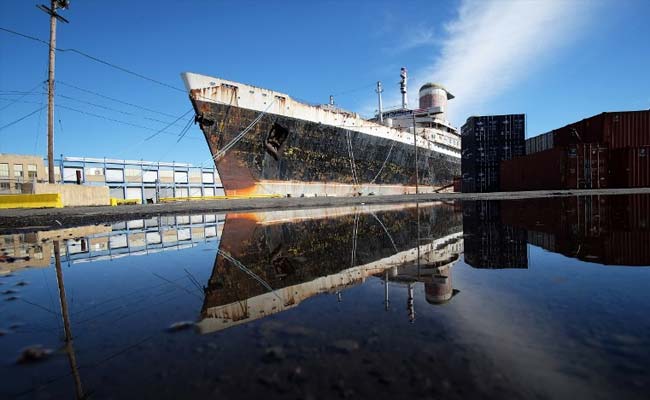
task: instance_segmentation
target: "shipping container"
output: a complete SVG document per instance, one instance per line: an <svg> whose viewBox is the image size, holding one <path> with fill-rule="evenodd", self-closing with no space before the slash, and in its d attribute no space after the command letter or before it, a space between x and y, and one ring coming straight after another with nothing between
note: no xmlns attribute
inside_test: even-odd
<svg viewBox="0 0 650 400"><path fill-rule="evenodd" d="M553 141L555 147L565 147L576 144L593 142L605 144L611 149L645 146L650 145L650 110L644 111L607 112L573 123L553 131Z"/></svg>
<svg viewBox="0 0 650 400"><path fill-rule="evenodd" d="M559 189L567 187L564 181L565 176L566 150L557 148L503 161L500 167L500 173L501 179L500 183L501 191L518 191L552 189Z"/></svg>
<svg viewBox="0 0 650 400"><path fill-rule="evenodd" d="M580 189L588 189L605 188L609 187L609 149L597 143L584 143L571 146L567 149L567 157L564 181L567 189L575 188Z"/></svg>
<svg viewBox="0 0 650 400"><path fill-rule="evenodd" d="M643 187L650 187L650 146L643 146L641 147L634 147L617 149L613 150L611 156L610 179L612 187L620 188Z"/></svg>
<svg viewBox="0 0 650 400"><path fill-rule="evenodd" d="M609 179L608 161L609 157L609 152L607 148L596 143L586 143L582 144L572 145L567 148L555 148L527 155L502 162L500 167L501 185L501 191L551 190L556 189L591 188L607 188Z"/></svg>
<svg viewBox="0 0 650 400"><path fill-rule="evenodd" d="M511 159L525 154L525 115L520 113L515 115L477 116L470 117L461 129L462 153L461 159L462 187L462 192L490 192L499 190L499 168L501 161Z"/></svg>
<svg viewBox="0 0 650 400"><path fill-rule="evenodd" d="M553 140L554 136L552 131L537 136L526 139L526 153L527 155L551 149L554 147L554 142Z"/></svg>

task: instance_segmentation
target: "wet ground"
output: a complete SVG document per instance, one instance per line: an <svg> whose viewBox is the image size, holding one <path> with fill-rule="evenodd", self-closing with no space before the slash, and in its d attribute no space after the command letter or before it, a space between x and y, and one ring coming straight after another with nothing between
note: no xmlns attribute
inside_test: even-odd
<svg viewBox="0 0 650 400"><path fill-rule="evenodd" d="M146 218L163 215L236 212L253 211L265 211L295 209L352 206L356 205L387 204L432 201L493 200L531 198L551 198L583 195L650 194L650 188L620 188L616 189L593 189L547 190L515 192L465 193L453 193L449 192L378 196L366 195L355 197L323 197L263 198L245 198L222 200L184 201L160 204L127 205L117 207L101 206L31 209L0 209L0 234L6 233L14 229L23 229L32 230L37 227L43 230L58 229L65 226L80 226L110 222L117 222L131 219Z"/></svg>
<svg viewBox="0 0 650 400"><path fill-rule="evenodd" d="M361 205L319 209L216 214L173 215L51 230L25 229L0 236L0 398L62 399L181 398L203 397L312 399L345 398L630 398L646 398L650 390L650 295L650 195L588 196L512 201L475 201Z"/></svg>

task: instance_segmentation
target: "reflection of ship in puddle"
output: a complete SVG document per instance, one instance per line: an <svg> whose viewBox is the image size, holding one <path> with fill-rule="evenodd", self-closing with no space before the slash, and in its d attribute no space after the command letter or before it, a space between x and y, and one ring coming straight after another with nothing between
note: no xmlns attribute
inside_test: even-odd
<svg viewBox="0 0 650 400"><path fill-rule="evenodd" d="M199 328L202 334L217 331L256 320L294 307L304 300L321 293L340 293L343 289L360 283L370 276L387 277L391 280L413 274L417 269L418 253L422 259L419 278L430 286L430 300L435 303L451 295L450 265L458 259L458 250L462 251L461 219L451 206L444 204L407 204L396 206L366 206L319 210L292 211L256 214L231 214L227 216L219 249L212 274L208 282Z"/></svg>
<svg viewBox="0 0 650 400"><path fill-rule="evenodd" d="M95 225L55 230L0 235L0 275L28 267L49 267L53 253L52 241L59 240L61 244L60 252L65 262L72 264L118 258L126 256L143 255L164 251L184 249L202 242L216 240L220 235L223 224L223 215L208 214L204 215L159 216L147 219L132 220L111 225Z"/></svg>

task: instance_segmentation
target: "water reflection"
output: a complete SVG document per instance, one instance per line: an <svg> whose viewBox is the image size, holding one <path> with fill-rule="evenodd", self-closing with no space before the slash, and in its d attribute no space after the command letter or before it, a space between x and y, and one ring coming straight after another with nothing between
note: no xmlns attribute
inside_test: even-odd
<svg viewBox="0 0 650 400"><path fill-rule="evenodd" d="M499 268L528 268L527 243L526 230L502 222L502 208L505 209L511 205L500 201L476 201L463 203L463 229L465 241L465 262L473 267L490 269Z"/></svg>
<svg viewBox="0 0 650 400"><path fill-rule="evenodd" d="M384 276L384 270L391 281L420 280L428 289L427 296L434 304L451 298L450 267L459 258L462 224L459 214L449 205L422 207L416 204L394 207L365 207L250 214L232 214L227 217L212 274L205 289L205 297L199 329L203 333L213 332L261 318L293 308L306 299L321 293L339 293L346 288L363 283L370 276ZM408 317L413 320L412 300ZM408 292L412 295L412 287L407 287Z"/></svg>
<svg viewBox="0 0 650 400"><path fill-rule="evenodd" d="M147 219L140 219L121 222L110 225L94 225L53 230L0 235L0 276L25 268L46 267L51 265L54 252L53 241L57 239L61 243L60 252L64 262L71 264L110 260L128 256L138 256L173 250L180 250L193 247L199 243L214 241L220 236L224 215L207 214L201 215L160 216Z"/></svg>
<svg viewBox="0 0 650 400"><path fill-rule="evenodd" d="M525 201L407 204L213 215L163 216L114 224L0 235L0 353L7 355L0 371L4 377L0 397L85 398L282 397L403 397L560 397L575 392L592 398L632 397L650 386L643 366L650 360L650 326L643 314L648 306L646 268L599 268L596 264L649 265L649 196L617 196ZM40 345L55 351L37 362L15 365L23 348ZM573 258L570 263L552 252Z"/></svg>
<svg viewBox="0 0 650 400"><path fill-rule="evenodd" d="M64 283L63 273L61 265L61 259L60 242L56 239L53 243L53 247L58 288L61 311L63 322L65 349L69 362L71 373L73 377L75 385L75 394L77 399L82 399L85 397L76 358L74 347L72 332Z"/></svg>
<svg viewBox="0 0 650 400"><path fill-rule="evenodd" d="M611 265L646 266L650 264L650 196L644 195L616 196L582 196L546 199L531 199L512 201L485 201L467 202L463 204L463 229L465 236L465 261L475 268L528 268L527 243L549 251L587 262Z"/></svg>

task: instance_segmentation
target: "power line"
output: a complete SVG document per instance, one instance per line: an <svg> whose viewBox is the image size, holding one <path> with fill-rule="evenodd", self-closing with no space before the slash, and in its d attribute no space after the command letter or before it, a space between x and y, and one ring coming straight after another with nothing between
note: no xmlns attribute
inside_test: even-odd
<svg viewBox="0 0 650 400"><path fill-rule="evenodd" d="M176 134L169 132L163 132L168 128L182 118L185 117L190 110L184 114L172 123L163 128L159 130L149 127L120 120L112 118L98 114L81 110L64 105L58 105L58 107L90 116L114 122L121 124L130 126L151 131L155 131L157 132L145 139L148 140L152 138L161 133L163 133L176 136Z"/></svg>
<svg viewBox="0 0 650 400"><path fill-rule="evenodd" d="M152 135L144 139L147 141L153 138L159 134L164 132L167 129L183 118L192 111L193 111L193 108L191 108L186 112L180 116L174 121L158 131Z"/></svg>
<svg viewBox="0 0 650 400"><path fill-rule="evenodd" d="M82 88L66 82L62 81L57 81L57 83L80 91L95 95L96 96L136 108L158 114L173 118L177 117L174 115L159 111L135 104L118 99L108 96L102 94L88 89Z"/></svg>
<svg viewBox="0 0 650 400"><path fill-rule="evenodd" d="M189 130L192 125L194 118L192 115L190 118L179 135L179 138L177 139L177 143L180 142Z"/></svg>
<svg viewBox="0 0 650 400"><path fill-rule="evenodd" d="M61 94L55 94L56 97L65 99L88 105L106 110L115 112L126 115L145 119L163 124L167 124L170 122L150 117L144 116L140 114L130 112L113 108L111 107L81 99ZM15 99L8 99L0 98L0 101L17 102L35 104L40 104L43 102L29 101L21 101L21 99L27 95L32 94L37 95L48 94L44 92L37 93L21 92L25 95ZM163 115L167 115L173 118L177 118L175 115L158 112L158 113ZM136 105L128 104L132 106L137 107ZM0 93L1 97L4 94ZM7 94L10 95L15 95L13 94Z"/></svg>
<svg viewBox="0 0 650 400"><path fill-rule="evenodd" d="M0 107L0 111L2 111L9 107L28 95L32 94L37 88L41 86L45 82L40 82L30 90L27 92L22 92L22 93L19 97L15 99L10 103L1 108Z"/></svg>
<svg viewBox="0 0 650 400"><path fill-rule="evenodd" d="M28 114L12 122L1 127L0 126L0 131L13 125L35 114L45 108L45 106L42 106Z"/></svg>
<svg viewBox="0 0 650 400"><path fill-rule="evenodd" d="M130 116L138 117L163 124L169 123L169 121L165 121L158 119L144 116L134 113L113 108L99 104L79 99L69 96L59 94L55 96L62 98L89 105L106 110L115 112Z"/></svg>
<svg viewBox="0 0 650 400"><path fill-rule="evenodd" d="M157 132L143 140L147 141L161 133L168 135L181 136L185 136L191 125L192 117L190 120L183 128L179 134L168 132L164 132L173 125L177 125L179 120L186 116L190 112L194 109L191 109L170 123L164 121L156 120L158 122L168 124L161 129L150 127L129 122L82 110L77 109L60 103L57 107L86 115L106 120L117 123ZM21 101L21 103L38 104L43 104L35 101ZM1 128L0 130L13 124L20 121L15 121ZM44 105L36 111L39 111L45 107ZM114 109L106 108L110 111ZM22 118L26 118L31 115L29 115ZM113 111L119 111L118 109Z"/></svg>
<svg viewBox="0 0 650 400"><path fill-rule="evenodd" d="M55 83L74 89L115 102L142 110L176 119L176 115L163 112L115 98L87 89L82 88L62 81L58 81ZM4 99L0 98L0 100L11 101L18 101L29 95L40 95L47 94L47 92L34 92L35 88L29 91L0 90L0 96L17 96L21 95L20 97L13 99ZM58 96L69 99L86 103L95 106L122 113L129 115L136 115L136 114L114 109L109 107L67 96L56 94ZM150 118L144 117L143 118L154 120L153 121L166 123L169 122Z"/></svg>
<svg viewBox="0 0 650 400"><path fill-rule="evenodd" d="M137 77L157 84L181 92L186 93L186 90L177 87L146 76L117 65L73 48L66 49L60 48L55 48L56 51L63 52L72 52L94 61ZM2 31L41 43L49 46L49 43L39 38L14 31L6 28L0 27L0 31Z"/></svg>

